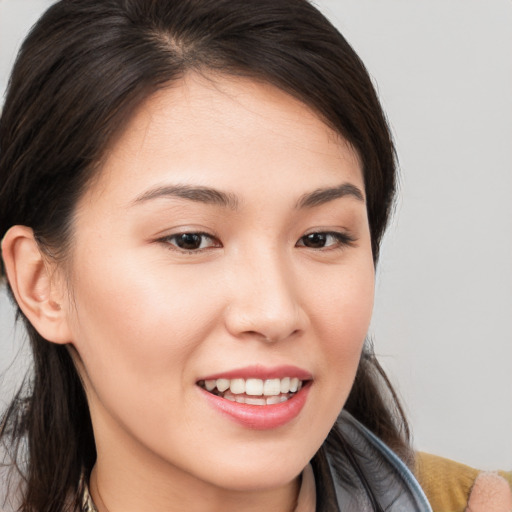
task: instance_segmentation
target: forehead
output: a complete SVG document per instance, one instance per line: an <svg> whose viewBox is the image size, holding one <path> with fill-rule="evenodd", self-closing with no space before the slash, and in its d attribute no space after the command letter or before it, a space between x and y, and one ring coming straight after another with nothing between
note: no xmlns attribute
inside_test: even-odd
<svg viewBox="0 0 512 512"><path fill-rule="evenodd" d="M99 173L99 185L103 190L109 183L121 191L130 183L140 188L152 182L174 178L183 183L199 181L208 186L231 187L234 177L254 181L260 186L270 187L275 179L288 179L291 185L298 178L312 182L321 169L324 175L332 175L333 182L339 182L341 169L345 176L363 187L360 161L356 151L336 132L324 123L314 111L299 100L269 84L244 78L219 76L211 77L190 73L181 80L147 98L134 113L107 152Z"/></svg>

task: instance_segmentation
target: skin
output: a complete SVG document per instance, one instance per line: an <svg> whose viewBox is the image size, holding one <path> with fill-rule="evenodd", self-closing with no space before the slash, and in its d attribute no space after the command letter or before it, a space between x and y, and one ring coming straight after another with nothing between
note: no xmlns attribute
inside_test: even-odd
<svg viewBox="0 0 512 512"><path fill-rule="evenodd" d="M92 496L100 511L293 511L301 472L324 440L348 396L355 374L373 307L374 271L360 162L354 150L305 105L268 84L242 79L190 76L151 97L139 108L108 152L98 175L77 205L73 245L67 264L31 281L39 283L37 300L52 312L53 325L42 314L33 321L51 342L70 343L86 388L99 455L90 482ZM205 376L249 366L294 365L312 374L312 383L306 403L297 418L278 428L257 431L237 423L208 404L196 382ZM230 196L226 205L167 195L155 197L155 190L175 185L214 188ZM19 227L6 237L6 262L34 252L29 233ZM345 183L358 188L362 198L350 193L313 205L296 206L306 195L324 188L336 189ZM175 234L205 232L200 249L185 252L176 245ZM314 232L342 232L341 241L329 234L323 246L308 246L304 237Z"/></svg>

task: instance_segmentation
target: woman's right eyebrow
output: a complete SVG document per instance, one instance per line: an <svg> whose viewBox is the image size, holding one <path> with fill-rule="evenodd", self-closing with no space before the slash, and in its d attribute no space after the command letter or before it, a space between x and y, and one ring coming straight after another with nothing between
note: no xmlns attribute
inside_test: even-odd
<svg viewBox="0 0 512 512"><path fill-rule="evenodd" d="M230 193L224 192L214 188L202 186L182 185L167 185L156 187L148 190L140 195L133 201L132 205L143 203L147 201L159 198L180 198L203 203L216 205L228 208L234 210L238 209L239 205L239 201L237 197Z"/></svg>

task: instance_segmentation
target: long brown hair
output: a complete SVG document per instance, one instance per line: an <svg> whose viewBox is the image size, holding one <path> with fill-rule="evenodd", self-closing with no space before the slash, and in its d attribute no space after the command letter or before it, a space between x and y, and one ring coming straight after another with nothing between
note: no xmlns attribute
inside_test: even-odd
<svg viewBox="0 0 512 512"><path fill-rule="evenodd" d="M22 47L13 70L0 123L0 238L14 224L30 226L42 250L56 259L64 259L72 237L74 207L97 168L98 163L124 121L145 97L181 78L188 71L210 71L253 78L270 83L308 104L356 149L362 162L374 259L377 263L380 243L393 203L396 175L394 150L386 120L365 67L345 39L317 9L304 0L63 0L53 5L33 28ZM24 477L21 510L25 512L52 512L81 509L81 476L90 474L96 455L91 423L85 393L67 348L44 340L18 310L18 315L24 319L34 357L32 373L7 409L0 424L0 438ZM404 458L409 457L408 426L393 389L376 359L371 344L367 341L346 409ZM29 459L24 465L19 460L25 445Z"/></svg>

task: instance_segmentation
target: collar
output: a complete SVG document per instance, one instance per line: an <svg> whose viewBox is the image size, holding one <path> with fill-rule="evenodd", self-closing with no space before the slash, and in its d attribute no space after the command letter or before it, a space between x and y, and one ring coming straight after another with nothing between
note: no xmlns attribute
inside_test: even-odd
<svg viewBox="0 0 512 512"><path fill-rule="evenodd" d="M97 510L94 504L90 495L88 485L84 485L83 506L83 512L97 512Z"/></svg>

